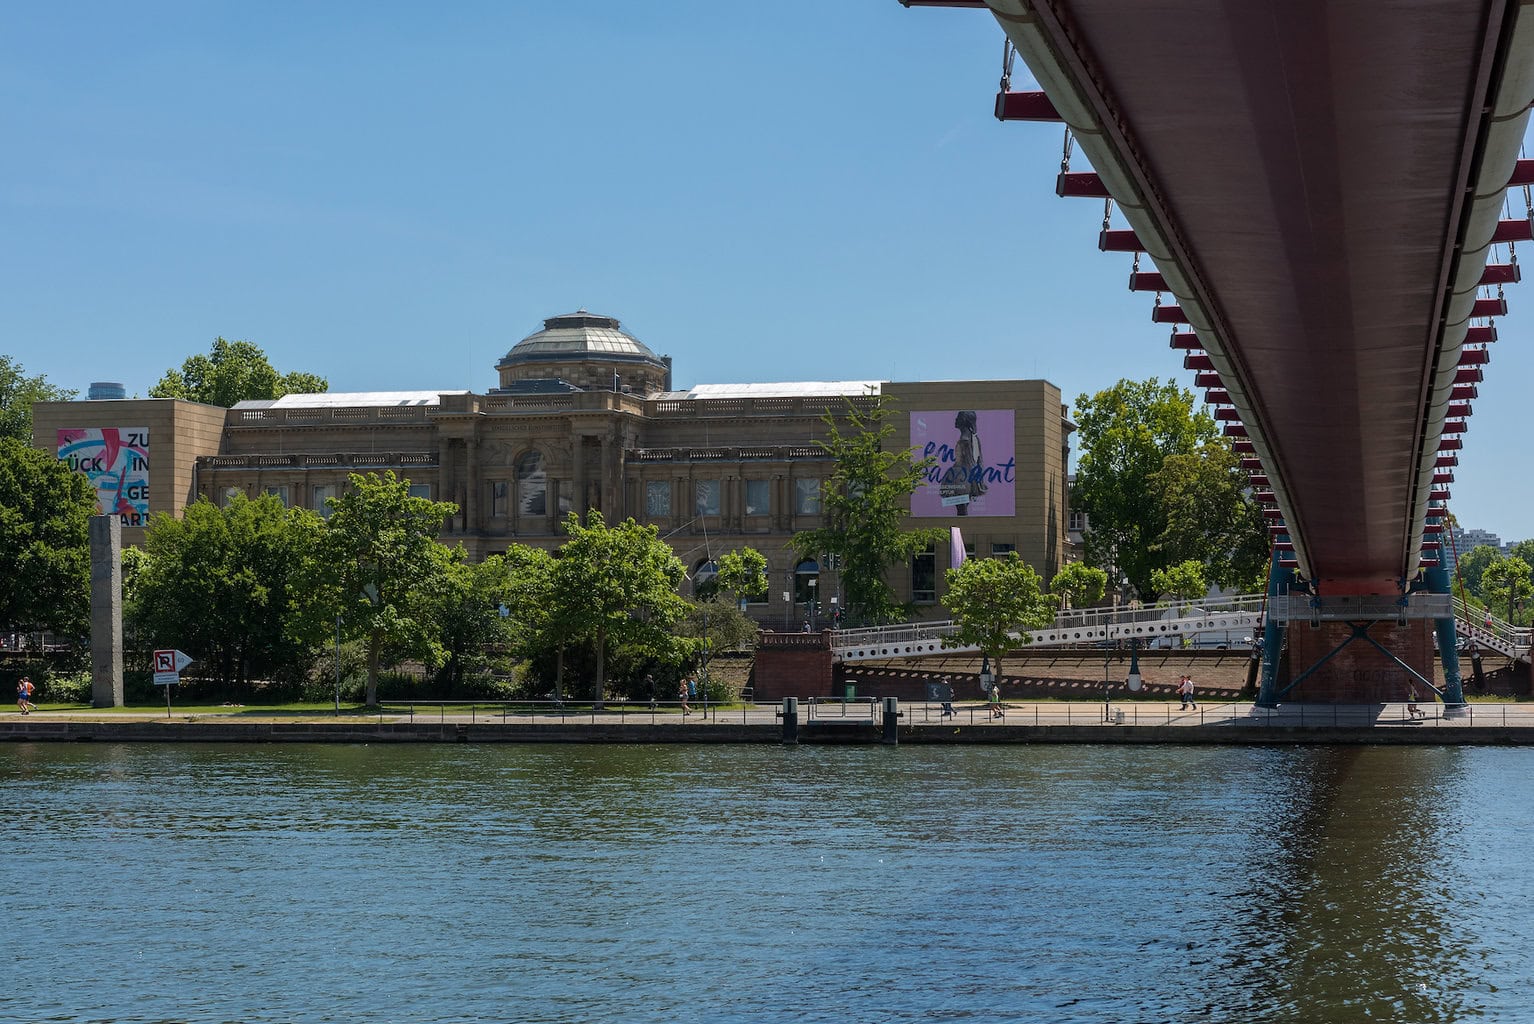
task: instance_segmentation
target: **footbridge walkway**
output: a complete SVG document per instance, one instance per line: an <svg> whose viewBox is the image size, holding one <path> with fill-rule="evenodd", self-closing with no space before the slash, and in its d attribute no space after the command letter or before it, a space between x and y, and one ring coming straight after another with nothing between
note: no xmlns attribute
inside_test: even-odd
<svg viewBox="0 0 1534 1024"><path fill-rule="evenodd" d="M1169 603L1137 608L1068 610L1059 613L1049 627L1015 633L1017 646L1062 646L1133 640L1152 642L1158 639L1191 637L1216 632L1237 632L1254 637L1264 622L1265 594ZM852 663L980 652L975 645L944 644L944 640L958 631L955 621L945 620L833 631L830 635L833 661ZM1529 661L1534 632L1453 599L1457 635L1483 649L1492 650L1510 659Z"/></svg>

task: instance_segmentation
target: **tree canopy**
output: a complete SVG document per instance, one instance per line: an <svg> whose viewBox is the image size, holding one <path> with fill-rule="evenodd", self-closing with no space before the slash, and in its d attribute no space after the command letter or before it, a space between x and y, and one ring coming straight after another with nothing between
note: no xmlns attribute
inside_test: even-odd
<svg viewBox="0 0 1534 1024"><path fill-rule="evenodd" d="M1106 589L1107 575L1103 570L1080 563L1071 563L1060 570L1050 582L1050 593L1059 598L1065 607L1091 605L1100 600Z"/></svg>
<svg viewBox="0 0 1534 1024"><path fill-rule="evenodd" d="M66 401L75 398L78 392L57 387L48 383L44 375L26 376L23 367L9 356L0 354L0 437L13 439L31 445L33 438L32 403L39 401Z"/></svg>
<svg viewBox="0 0 1534 1024"><path fill-rule="evenodd" d="M321 526L320 518L307 510L285 508L277 497L265 496L252 500L238 494L222 509L204 499L187 506L180 519L163 513L153 516L145 535L146 557L134 575L128 612L140 636L159 648L181 648L211 669L219 680L245 682L249 679L298 674L307 664L305 649L290 636L287 628L293 592L292 579L312 560Z"/></svg>
<svg viewBox="0 0 1534 1024"><path fill-rule="evenodd" d="M941 641L944 647L976 646L992 660L999 676L1002 656L1026 641L1015 635L1021 631L1047 627L1054 621L1055 602L1041 591L1041 579L1032 567L1022 561L1015 551L1002 558L969 559L945 573L946 589L944 603L953 615L957 629Z"/></svg>
<svg viewBox="0 0 1534 1024"><path fill-rule="evenodd" d="M1534 582L1529 564L1517 557L1497 559L1487 566L1481 576L1481 593L1486 605L1510 622L1516 623L1520 620L1519 609L1530 597L1534 597Z"/></svg>
<svg viewBox="0 0 1534 1024"><path fill-rule="evenodd" d="M376 704L378 672L381 661L413 656L433 665L445 657L434 617L448 584L449 553L436 539L456 505L409 495L409 481L388 473L351 474L345 492L326 501L332 510L318 541L318 555L302 583L305 613L297 628L311 641L323 639L333 629L337 613L342 617L342 635L365 642L368 657L366 704Z"/></svg>
<svg viewBox="0 0 1534 1024"><path fill-rule="evenodd" d="M672 627L688 613L689 603L676 592L686 572L682 562L659 536L657 526L637 524L632 518L610 528L598 510L589 511L584 526L575 512L568 513L564 525L569 538L560 548L552 570L550 627L561 637L593 643L596 656L593 701L602 703L609 643L652 648L662 660L674 660Z"/></svg>
<svg viewBox="0 0 1534 1024"><path fill-rule="evenodd" d="M914 449L886 450L892 432L890 401L881 398L866 413L848 401L845 411L846 431L829 411L822 417L829 435L816 445L833 459L833 471L820 490L823 527L795 534L789 544L800 558L835 557L849 618L853 624L883 624L908 618L909 607L897 601L885 574L891 566L907 564L912 556L936 543L944 534L939 528L903 529L911 498L933 460L913 460Z"/></svg>
<svg viewBox="0 0 1534 1024"><path fill-rule="evenodd" d="M1243 587L1260 580L1267 552L1267 540L1260 515L1247 496L1248 480L1206 408L1195 409L1193 393L1154 379L1143 382L1124 380L1092 396L1080 395L1076 410L1081 450L1073 495L1074 506L1088 517L1083 539L1087 561L1114 574L1122 574L1143 600L1156 597L1152 573L1192 558L1203 563L1209 580Z"/></svg>
<svg viewBox="0 0 1534 1024"><path fill-rule="evenodd" d="M29 442L0 436L0 568L0 624L47 629L73 636L83 634L88 617L90 592L89 519L95 513L96 497L87 480L58 461L52 454L32 447Z"/></svg>
<svg viewBox="0 0 1534 1024"><path fill-rule="evenodd" d="M175 398L228 408L243 400L275 399L292 393L322 393L328 390L328 382L323 378L304 372L279 373L271 364L263 350L252 342L242 340L230 341L217 336L208 355L194 355L185 360L180 369L169 369L148 394L154 398Z"/></svg>

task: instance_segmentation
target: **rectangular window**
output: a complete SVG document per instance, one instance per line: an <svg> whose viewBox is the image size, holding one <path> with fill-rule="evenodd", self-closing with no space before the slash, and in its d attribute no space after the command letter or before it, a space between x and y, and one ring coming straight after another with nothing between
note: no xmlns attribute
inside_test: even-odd
<svg viewBox="0 0 1534 1024"><path fill-rule="evenodd" d="M712 515L716 516L720 514L720 480L695 480L695 507L694 514L698 516Z"/></svg>
<svg viewBox="0 0 1534 1024"><path fill-rule="evenodd" d="M992 544L992 557L1003 558L1008 556L1016 550L1015 544L1006 542L996 542Z"/></svg>
<svg viewBox="0 0 1534 1024"><path fill-rule="evenodd" d="M225 507L231 504L236 496L244 497L245 493L243 487L233 486L227 486L221 489L221 497L220 504Z"/></svg>
<svg viewBox="0 0 1534 1024"><path fill-rule="evenodd" d="M337 497L337 485L332 484L328 485L315 485L312 489L312 508L323 518L329 518L333 511L326 503L327 499Z"/></svg>
<svg viewBox="0 0 1534 1024"><path fill-rule="evenodd" d="M263 494L277 497L286 508L289 504L288 489L287 485L274 485L263 488Z"/></svg>
<svg viewBox="0 0 1534 1024"><path fill-rule="evenodd" d="M645 510L647 517L652 518L669 517L672 513L672 502L671 483L667 481L647 481L645 485Z"/></svg>
<svg viewBox="0 0 1534 1024"><path fill-rule="evenodd" d="M431 499L431 490L430 485L424 484L410 484L408 487L408 497Z"/></svg>
<svg viewBox="0 0 1534 1024"><path fill-rule="evenodd" d="M911 579L912 600L919 603L931 603L936 601L936 567L935 548L929 548L912 556Z"/></svg>
<svg viewBox="0 0 1534 1024"><path fill-rule="evenodd" d="M508 485L506 481L493 481L490 486L490 501L492 517L504 517L508 510Z"/></svg>
<svg viewBox="0 0 1534 1024"><path fill-rule="evenodd" d="M794 480L795 502L795 513L803 515L818 515L821 510L821 480L812 478L798 478Z"/></svg>
<svg viewBox="0 0 1534 1024"><path fill-rule="evenodd" d="M745 485L745 515L770 515L770 480L746 480Z"/></svg>
<svg viewBox="0 0 1534 1024"><path fill-rule="evenodd" d="M1085 529L1085 513L1077 511L1071 511L1068 516L1068 530L1071 532L1083 532Z"/></svg>

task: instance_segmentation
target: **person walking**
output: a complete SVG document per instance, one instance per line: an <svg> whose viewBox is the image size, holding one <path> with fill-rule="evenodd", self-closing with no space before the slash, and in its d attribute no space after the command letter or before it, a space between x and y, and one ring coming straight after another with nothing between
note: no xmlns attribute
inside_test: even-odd
<svg viewBox="0 0 1534 1024"><path fill-rule="evenodd" d="M1181 710L1197 709L1197 705L1193 700L1194 685L1189 674L1185 674L1180 678L1179 691L1182 702Z"/></svg>
<svg viewBox="0 0 1534 1024"><path fill-rule="evenodd" d="M1407 683L1407 712L1410 719L1425 719L1425 713L1418 707L1418 693L1415 685Z"/></svg>
<svg viewBox="0 0 1534 1024"><path fill-rule="evenodd" d="M678 694L684 716L690 715L689 698L692 691L692 685L690 679L684 678L680 681Z"/></svg>
<svg viewBox="0 0 1534 1024"><path fill-rule="evenodd" d="M952 703L954 694L950 680L945 677L940 687L941 703L941 709L940 718L956 717L956 711Z"/></svg>
<svg viewBox="0 0 1534 1024"><path fill-rule="evenodd" d="M17 684L17 703L21 714L26 715L38 709L31 699L35 692L35 688L29 677L23 675Z"/></svg>
<svg viewBox="0 0 1534 1024"><path fill-rule="evenodd" d="M992 683L989 696L990 714L990 718L995 719L1000 718L1004 718L1005 712L1001 704L1001 699L999 681Z"/></svg>

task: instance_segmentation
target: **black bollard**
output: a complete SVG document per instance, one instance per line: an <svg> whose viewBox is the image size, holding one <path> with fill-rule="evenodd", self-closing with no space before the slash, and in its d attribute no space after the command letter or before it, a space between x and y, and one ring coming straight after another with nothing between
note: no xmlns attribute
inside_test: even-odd
<svg viewBox="0 0 1534 1024"><path fill-rule="evenodd" d="M901 716L898 705L898 698L893 696L884 697L883 724L881 743L888 745L898 745L898 721Z"/></svg>
<svg viewBox="0 0 1534 1024"><path fill-rule="evenodd" d="M779 714L782 722L782 743L786 745L798 745L798 699L794 697L784 697L782 704L782 708Z"/></svg>
<svg viewBox="0 0 1534 1024"><path fill-rule="evenodd" d="M1485 673L1483 669L1481 656L1478 648L1472 647L1470 651L1474 689L1477 693L1484 693L1486 689Z"/></svg>

